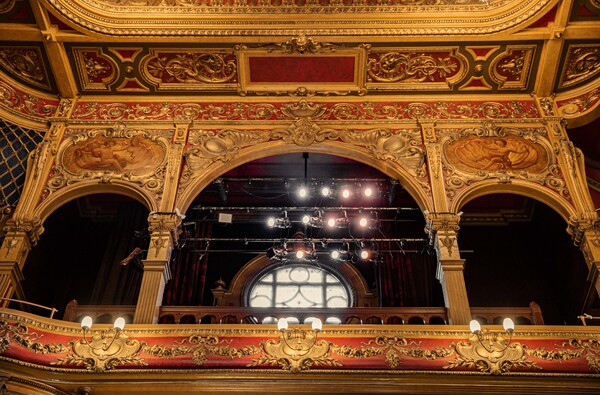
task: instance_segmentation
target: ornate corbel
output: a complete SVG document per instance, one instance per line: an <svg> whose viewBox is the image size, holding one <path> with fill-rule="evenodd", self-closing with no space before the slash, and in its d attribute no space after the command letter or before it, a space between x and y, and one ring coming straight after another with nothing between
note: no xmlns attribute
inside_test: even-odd
<svg viewBox="0 0 600 395"><path fill-rule="evenodd" d="M583 214L579 216L571 216L568 223L567 232L571 235L573 242L575 246L580 246L581 243L586 232L590 230L595 231L600 231L600 220L596 213L589 213L587 214Z"/></svg>
<svg viewBox="0 0 600 395"><path fill-rule="evenodd" d="M509 373L512 368L521 367L539 368L535 362L527 360L527 355L525 347L521 343L515 342L509 344L505 335L500 333L482 330L480 336L474 334L465 341L450 344L451 348L457 353L458 357L443 368L447 369L451 369L459 367L473 367L477 368L482 372L497 375Z"/></svg>
<svg viewBox="0 0 600 395"><path fill-rule="evenodd" d="M96 331L89 340L82 339L70 341L71 349L68 355L64 358L60 358L52 365L75 365L79 366L83 365L86 369L100 372L114 369L118 366L123 364L132 365L146 365L146 363L139 355L145 343L135 339L131 339L121 331Z"/></svg>
<svg viewBox="0 0 600 395"><path fill-rule="evenodd" d="M263 350L263 355L258 359L254 360L251 366L256 366L264 364L278 365L284 370L288 370L294 373L310 369L313 365L328 366L341 366L341 364L330 356L331 343L324 340L317 340L319 329L306 330L299 328L287 329L287 327L280 329L279 340L272 339L261 342Z"/></svg>
<svg viewBox="0 0 600 395"><path fill-rule="evenodd" d="M149 226L148 228L151 234L151 239L150 248L154 250L154 256L156 259L162 248L168 248L172 245L177 245L178 237L181 231L181 224L185 216L180 213L178 209L173 212L151 212L148 219Z"/></svg>
<svg viewBox="0 0 600 395"><path fill-rule="evenodd" d="M44 229L43 228L41 220L37 217L27 218L16 218L7 219L4 229L5 234L7 239L17 239L19 234L24 234L29 242L31 246L35 246Z"/></svg>

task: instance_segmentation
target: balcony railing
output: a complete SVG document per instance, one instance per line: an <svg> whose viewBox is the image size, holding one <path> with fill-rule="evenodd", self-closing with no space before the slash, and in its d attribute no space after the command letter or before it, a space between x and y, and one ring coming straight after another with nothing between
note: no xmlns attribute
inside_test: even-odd
<svg viewBox="0 0 600 395"><path fill-rule="evenodd" d="M307 309L264 308L205 306L161 306L159 314L159 323L192 324L196 323L213 324L237 324L274 323L276 319L284 317L294 317L302 324L308 317L316 317L326 323L359 324L448 324L446 307L389 307L383 308L361 307L347 308ZM509 317L519 324L525 324L544 325L543 319L539 305L532 301L529 307L471 307L472 316L485 324L501 323L503 318ZM80 321L83 316L90 315L96 323L110 323L120 316L125 317L127 322L132 322L135 306L93 305L80 305L75 301L71 301L67 306L63 319L67 321Z"/></svg>

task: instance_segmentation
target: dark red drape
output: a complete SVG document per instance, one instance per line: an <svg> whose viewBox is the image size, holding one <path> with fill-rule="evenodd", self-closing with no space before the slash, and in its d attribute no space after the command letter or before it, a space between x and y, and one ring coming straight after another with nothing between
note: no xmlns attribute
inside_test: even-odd
<svg viewBox="0 0 600 395"><path fill-rule="evenodd" d="M208 257L206 251L206 243L189 240L180 248L175 250L172 256L171 263L171 273L172 277L165 287L165 292L163 301L163 305L172 306L179 306L204 305L203 297L205 288ZM203 222L196 224L192 230L186 229L186 237L201 238L207 238L211 236L212 230L212 224Z"/></svg>

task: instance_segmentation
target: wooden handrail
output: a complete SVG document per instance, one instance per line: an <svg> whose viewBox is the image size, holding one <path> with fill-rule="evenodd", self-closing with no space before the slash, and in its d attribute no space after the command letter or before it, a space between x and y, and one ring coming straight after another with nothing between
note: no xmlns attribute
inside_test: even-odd
<svg viewBox="0 0 600 395"><path fill-rule="evenodd" d="M49 307L34 303L22 300L9 298L0 298L0 300L4 301L15 302L33 306L36 307L48 310L50 311L50 317L48 318L53 318L54 314L59 311L57 309L53 307Z"/></svg>
<svg viewBox="0 0 600 395"><path fill-rule="evenodd" d="M321 308L296 309L290 308L260 308L229 306L161 306L159 312L159 323L204 323L221 324L260 323L269 317L273 319L295 317L301 324L306 318L314 317L326 322L328 318L334 317L344 324L448 324L447 309L443 307L388 307L382 308L372 307L330 308L325 309ZM484 324L492 324L502 318L510 317L518 323L525 324L544 325L543 319L538 305L532 302L529 307L471 307L471 313L474 318L478 318ZM78 305L76 301L72 301L67 306L64 317L65 321L74 321L85 315L90 315L95 320L105 315L107 323L120 316L134 316L135 306L87 305Z"/></svg>

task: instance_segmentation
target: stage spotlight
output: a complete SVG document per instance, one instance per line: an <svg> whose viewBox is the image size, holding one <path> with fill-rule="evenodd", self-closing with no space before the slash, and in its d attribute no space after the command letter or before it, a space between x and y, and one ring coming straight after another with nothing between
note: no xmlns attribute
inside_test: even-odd
<svg viewBox="0 0 600 395"><path fill-rule="evenodd" d="M322 213L320 210L316 210L313 215L314 216L305 215L303 216L302 221L305 225L315 228L322 228L324 224L323 220Z"/></svg>
<svg viewBox="0 0 600 395"><path fill-rule="evenodd" d="M323 186L320 191L322 196L325 197L330 197L332 194L332 189L327 186Z"/></svg>
<svg viewBox="0 0 600 395"><path fill-rule="evenodd" d="M283 229L292 227L291 226L291 222L290 220L287 216L287 212L285 210L279 218L271 217L267 218L267 225L272 228L283 228Z"/></svg>
<svg viewBox="0 0 600 395"><path fill-rule="evenodd" d="M368 250L364 249L363 248L360 252L360 258L363 260L367 260L369 258L370 254Z"/></svg>
<svg viewBox="0 0 600 395"><path fill-rule="evenodd" d="M303 186L299 188L297 193L300 198L306 198L308 195L308 188L305 186Z"/></svg>
<svg viewBox="0 0 600 395"><path fill-rule="evenodd" d="M283 243L283 244L269 248L266 252L267 257L272 260L283 261L281 262L288 260L289 258L287 248L285 243Z"/></svg>

